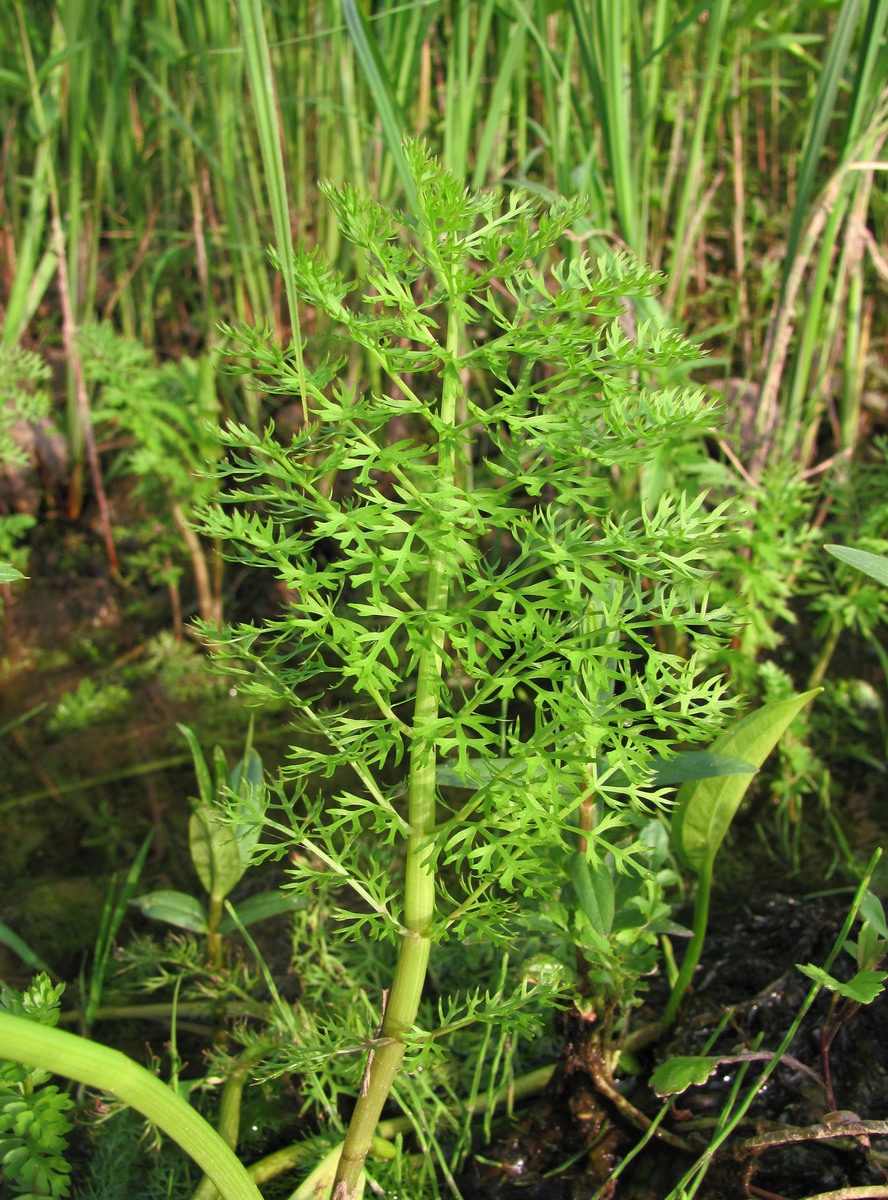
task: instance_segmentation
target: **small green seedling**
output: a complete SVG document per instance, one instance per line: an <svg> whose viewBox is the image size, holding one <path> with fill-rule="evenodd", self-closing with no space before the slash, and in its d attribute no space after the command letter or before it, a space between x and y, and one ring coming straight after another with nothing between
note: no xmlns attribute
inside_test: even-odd
<svg viewBox="0 0 888 1200"><path fill-rule="evenodd" d="M266 808L266 791L262 760L252 745L250 735L243 756L230 773L223 750L217 746L214 751L215 779L211 773L195 735L188 726L178 726L192 751L200 798L194 801L189 828L189 840L192 862L209 900L206 904L186 892L159 889L133 902L146 916L206 936L209 960L215 966L222 965L223 935L292 909L300 902L290 894L274 889L251 896L236 907L234 916L225 913L225 902L252 862Z"/></svg>

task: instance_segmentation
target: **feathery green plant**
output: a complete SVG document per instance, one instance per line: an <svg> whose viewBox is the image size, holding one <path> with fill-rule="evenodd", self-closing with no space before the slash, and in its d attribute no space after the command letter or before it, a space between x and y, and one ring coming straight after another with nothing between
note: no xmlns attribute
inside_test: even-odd
<svg viewBox="0 0 888 1200"><path fill-rule="evenodd" d="M628 812L659 804L665 793L650 780L651 763L674 746L709 738L727 710L724 683L705 674L705 653L717 645L727 617L709 610L700 582L725 509L707 510L704 498L665 493L652 512L626 509L613 482L651 457L666 438L699 436L712 422L699 393L637 383L693 351L678 335L641 327L633 338L620 325L625 297L649 294L658 277L625 257L556 260L549 283L534 263L551 254L582 209L574 202L546 210L528 196L469 193L416 142L403 148L415 182L416 204L402 217L352 188L323 187L346 238L361 249L366 276L350 283L315 250L281 263L305 303L325 312L345 342L357 343L378 366L382 383L372 391L343 375L341 359L305 364L304 392L296 355L273 341L265 328L231 330L244 364L269 390L297 395L312 418L288 444L233 423L224 432L220 504L206 510L203 526L241 563L272 569L291 595L280 615L262 624L240 624L213 641L248 694L290 697L300 735L275 794L286 817L271 824L298 848L295 887L348 885L358 904L340 900L341 929L398 944L398 964L360 1091L336 1176L335 1197L353 1197L379 1116L406 1054L420 1053L430 1036L414 1028L432 944L451 937L505 938L521 921L521 903L552 892L547 849L575 843L579 810L599 804L597 820L582 831L589 862L613 855L617 872L632 870L636 847L618 842ZM687 658L661 651L656 633L665 629L688 639L698 650ZM467 800L438 782L442 766L465 780L484 772ZM314 779L346 774L334 797L310 795ZM468 1016L494 1021L477 996ZM392 862L403 862L403 883L392 878Z"/></svg>

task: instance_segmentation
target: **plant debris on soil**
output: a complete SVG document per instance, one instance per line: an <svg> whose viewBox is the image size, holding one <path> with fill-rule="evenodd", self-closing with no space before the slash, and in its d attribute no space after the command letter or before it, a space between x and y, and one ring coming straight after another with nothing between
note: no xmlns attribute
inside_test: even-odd
<svg viewBox="0 0 888 1200"><path fill-rule="evenodd" d="M796 1200L826 1191L888 1183L888 1001L884 993L842 1025L830 1048L829 1065L836 1107L830 1104L821 1079L821 1034L832 999L822 992L789 1049L790 1061L782 1063L760 1091L738 1131L716 1157L697 1196L702 1200ZM471 1170L461 1185L466 1200L616 1200L664 1200L706 1145L729 1102L738 1079L738 1065L725 1064L703 1085L674 1098L662 1126L690 1144L691 1154L654 1137L644 1153L614 1179L614 1171L641 1137L612 1100L598 1092L589 1063L594 1024L572 1021L564 1055L545 1093L475 1156ZM825 960L845 916L839 898L799 900L779 897L767 902L737 905L725 899L715 911L693 991L670 1040L656 1047L658 1061L681 1055L735 1056L744 1052L776 1050L811 986L795 964ZM648 1055L639 1077L624 1076L617 1086L631 1105L653 1120L664 1104L643 1081L655 1064ZM742 1078L741 1095L754 1086L765 1060L750 1062ZM657 1012L651 1006L639 1014L639 1024ZM727 1024L713 1044L712 1037L727 1016Z"/></svg>

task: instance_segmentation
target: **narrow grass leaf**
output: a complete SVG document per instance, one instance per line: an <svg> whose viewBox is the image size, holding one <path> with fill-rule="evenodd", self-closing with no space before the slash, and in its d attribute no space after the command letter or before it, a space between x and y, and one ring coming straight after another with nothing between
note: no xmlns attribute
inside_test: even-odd
<svg viewBox="0 0 888 1200"><path fill-rule="evenodd" d="M860 0L846 0L840 11L835 31L828 47L819 80L805 144L784 262L781 297L785 292L805 223L808 219L816 176L827 133L834 114L835 102L848 58L854 34L859 21L861 4Z"/></svg>
<svg viewBox="0 0 888 1200"><path fill-rule="evenodd" d="M35 969L43 971L50 975L54 975L54 973L39 956L17 933L4 923L0 921L0 944L7 946L30 969Z"/></svg>
<svg viewBox="0 0 888 1200"><path fill-rule="evenodd" d="M240 926L246 927L283 913L291 913L305 906L310 901L307 896L278 890L273 890L256 894L233 906L237 915L237 922L230 916L224 916L219 925L219 934L225 934L236 931Z"/></svg>
<svg viewBox="0 0 888 1200"><path fill-rule="evenodd" d="M355 0L342 0L341 9L344 20L369 87L381 121L383 139L395 163L397 172L411 208L415 206L416 188L401 144L407 130L404 119L390 85L390 73L384 61L375 37Z"/></svg>

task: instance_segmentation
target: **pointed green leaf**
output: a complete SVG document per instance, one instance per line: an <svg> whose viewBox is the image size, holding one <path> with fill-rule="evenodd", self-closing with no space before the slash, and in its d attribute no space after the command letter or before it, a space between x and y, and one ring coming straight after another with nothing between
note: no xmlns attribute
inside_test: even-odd
<svg viewBox="0 0 888 1200"><path fill-rule="evenodd" d="M342 0L341 11L357 57L363 71L379 115L384 141L392 157L411 208L416 201L416 184L404 154L402 141L407 126L391 84L390 71L382 56L375 34L365 16L361 5L354 0Z"/></svg>
<svg viewBox="0 0 888 1200"><path fill-rule="evenodd" d="M662 1097L682 1093L690 1087L703 1085L714 1073L722 1060L718 1057L706 1056L679 1056L660 1064L651 1075L650 1085L657 1094Z"/></svg>
<svg viewBox="0 0 888 1200"><path fill-rule="evenodd" d="M230 892L240 879L244 872L233 827L212 808L200 806L192 815L189 825L189 842L192 861L202 884L207 893L217 899L222 899Z"/></svg>
<svg viewBox="0 0 888 1200"><path fill-rule="evenodd" d="M4 562L0 564L0 585L18 581L26 577L10 564Z"/></svg>
<svg viewBox="0 0 888 1200"><path fill-rule="evenodd" d="M756 772L757 766L744 760L710 750L701 752L684 752L669 760L659 760L652 765L652 782L658 786L667 786L709 778L738 775L750 775Z"/></svg>
<svg viewBox="0 0 888 1200"><path fill-rule="evenodd" d="M488 759L473 758L469 760L466 771L460 771L445 763L440 764L436 769L436 778L439 785L443 786L475 790L487 784L494 778L524 778L527 774L530 764L525 760L516 761L508 757L496 757Z"/></svg>
<svg viewBox="0 0 888 1200"><path fill-rule="evenodd" d="M234 833L242 867L245 871L250 863L261 833L261 827L267 807L267 795L262 760L258 753L250 746L231 774L230 787L236 798Z"/></svg>
<svg viewBox="0 0 888 1200"><path fill-rule="evenodd" d="M878 936L888 941L888 928L886 924L882 903L872 891L867 890L861 902L859 911L861 916L870 923Z"/></svg>
<svg viewBox="0 0 888 1200"><path fill-rule="evenodd" d="M282 913L295 911L307 904L307 896L276 890L256 894L239 903L235 907L238 923L229 916L224 917L219 926L219 932L224 934L234 931L239 925L246 927Z"/></svg>
<svg viewBox="0 0 888 1200"><path fill-rule="evenodd" d="M836 558L868 575L884 585L888 586L888 557L849 547L838 545L825 545L824 549Z"/></svg>
<svg viewBox="0 0 888 1200"><path fill-rule="evenodd" d="M51 970L28 944L8 926L0 921L0 945L5 945L15 953L28 968L36 968L52 975Z"/></svg>
<svg viewBox="0 0 888 1200"><path fill-rule="evenodd" d="M611 871L604 866L596 867L590 866L583 853L575 852L570 858L569 873L581 908L596 932L605 937L611 932L614 915L614 885Z"/></svg>
<svg viewBox="0 0 888 1200"><path fill-rule="evenodd" d="M679 791L672 821L672 838L675 849L692 869L699 872L706 862L713 860L751 781L749 775L732 775L713 779L705 779L684 784ZM734 728L715 741L712 748L715 753L735 756L759 768L793 719L821 689L814 689L787 700L772 702L741 719Z"/></svg>
<svg viewBox="0 0 888 1200"><path fill-rule="evenodd" d="M131 901L147 917L198 933L206 933L208 928L207 914L199 900L185 893L172 890L159 890Z"/></svg>
<svg viewBox="0 0 888 1200"><path fill-rule="evenodd" d="M217 745L213 752L214 780L214 790L211 802L220 796L229 785L230 777L228 763L224 751Z"/></svg>
<svg viewBox="0 0 888 1200"><path fill-rule="evenodd" d="M187 726L180 723L177 727L186 739L192 754L195 773L197 777L199 798L204 805L211 805L215 797L215 793L210 775L204 756L194 732Z"/></svg>

